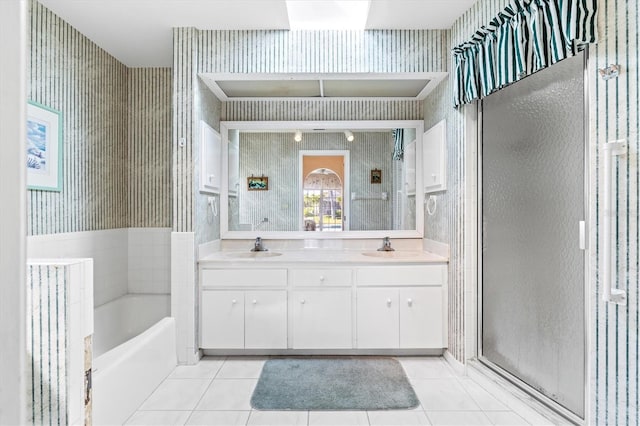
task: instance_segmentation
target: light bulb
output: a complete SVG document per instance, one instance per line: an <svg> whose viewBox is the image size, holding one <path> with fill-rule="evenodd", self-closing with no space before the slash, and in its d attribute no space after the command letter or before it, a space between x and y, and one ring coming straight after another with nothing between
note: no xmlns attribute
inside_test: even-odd
<svg viewBox="0 0 640 426"><path fill-rule="evenodd" d="M298 131L295 132L294 139L295 142L301 142L302 140L302 132L298 130Z"/></svg>
<svg viewBox="0 0 640 426"><path fill-rule="evenodd" d="M352 142L354 140L354 136L352 132L348 130L344 130L345 136L348 142Z"/></svg>

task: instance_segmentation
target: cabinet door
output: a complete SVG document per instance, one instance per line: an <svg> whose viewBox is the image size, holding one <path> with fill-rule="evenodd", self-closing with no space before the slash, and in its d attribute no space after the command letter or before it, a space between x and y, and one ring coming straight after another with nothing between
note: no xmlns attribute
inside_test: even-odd
<svg viewBox="0 0 640 426"><path fill-rule="evenodd" d="M424 133L423 138L423 184L425 193L446 190L446 155L445 151L446 147L446 121L442 120Z"/></svg>
<svg viewBox="0 0 640 426"><path fill-rule="evenodd" d="M392 288L369 288L365 289L358 289L357 294L357 348L398 348L399 344L399 320L398 289Z"/></svg>
<svg viewBox="0 0 640 426"><path fill-rule="evenodd" d="M337 349L352 348L351 293L351 289L336 289L334 290L296 290L292 292L292 329L293 349Z"/></svg>
<svg viewBox="0 0 640 426"><path fill-rule="evenodd" d="M204 348L240 349L244 348L244 295L242 291L219 291L202 291L201 318L201 347Z"/></svg>
<svg viewBox="0 0 640 426"><path fill-rule="evenodd" d="M286 349L287 345L287 298L286 291L268 291L246 291L245 296L245 348L250 349L268 349L273 348Z"/></svg>
<svg viewBox="0 0 640 426"><path fill-rule="evenodd" d="M422 288L408 288L400 289L400 348L444 348L443 329L442 287L424 287Z"/></svg>

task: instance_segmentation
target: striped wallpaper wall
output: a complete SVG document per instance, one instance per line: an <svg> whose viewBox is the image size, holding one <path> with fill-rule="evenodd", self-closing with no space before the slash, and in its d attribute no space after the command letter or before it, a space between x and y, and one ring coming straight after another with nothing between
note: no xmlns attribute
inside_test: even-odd
<svg viewBox="0 0 640 426"><path fill-rule="evenodd" d="M128 70L128 181L128 208L129 212L128 227L169 227L171 223L171 168L172 144L171 121L172 73L170 68L133 68Z"/></svg>
<svg viewBox="0 0 640 426"><path fill-rule="evenodd" d="M194 232L194 226L194 166L194 137L197 126L193 118L194 110L194 88L196 77L195 71L197 63L197 41L196 36L198 32L195 28L174 28L173 33L173 105L172 118L173 132L172 167L173 181L172 185L173 203L172 226L174 232Z"/></svg>
<svg viewBox="0 0 640 426"><path fill-rule="evenodd" d="M174 33L174 143L176 147L173 166L176 173L174 180L174 206L173 225L174 231L189 232L194 230L193 197L185 188L193 187L193 177L190 173L193 160L193 128L195 121L192 115L194 110L193 97L197 73L224 73L367 72L439 72L446 69L446 48L443 37L444 32L439 30L387 30L360 32L356 31L201 31L191 28L175 28ZM223 103L221 120L348 120L373 119L422 119L422 102L414 101L355 101L316 100L312 101L236 101ZM177 149L179 138L185 138L185 147Z"/></svg>
<svg viewBox="0 0 640 426"><path fill-rule="evenodd" d="M415 100L400 100L394 101L372 100L341 100L319 99L317 100L297 100L275 101L258 100L252 101L229 101L224 103L224 120L229 121L288 121L341 120L419 120L423 118L423 102Z"/></svg>
<svg viewBox="0 0 640 426"><path fill-rule="evenodd" d="M446 70L444 59L448 53L442 42L442 31L434 30L328 31L238 30L240 31L199 31L197 40L199 56L197 72L232 73L304 73L391 72L432 72Z"/></svg>
<svg viewBox="0 0 640 426"><path fill-rule="evenodd" d="M126 227L128 219L127 180L127 68L39 3L32 0L30 4L30 54L28 60L28 99L61 111L63 118L64 159L63 166L63 190L59 192L33 190L28 192L28 235L35 235Z"/></svg>
<svg viewBox="0 0 640 426"><path fill-rule="evenodd" d="M438 207L434 216L428 216L425 211L425 237L431 239L449 244L450 248L449 279L449 352L462 363L465 359L465 335L466 331L464 317L465 310L464 261L466 255L464 243L464 218L465 200L464 185L466 161L464 154L465 122L462 110L453 109L453 90L454 78L451 72L447 79L437 87L424 102L426 131L445 117L447 123L447 191L437 194ZM447 68L452 70L450 49L469 38L476 29L488 22L501 10L508 5L509 0L481 0L455 22L452 28L446 33L447 57Z"/></svg>
<svg viewBox="0 0 640 426"><path fill-rule="evenodd" d="M67 346L69 337L66 325L68 316L67 273L66 268L56 265L27 265L27 353L29 357L27 361L27 399L29 420L31 424L69 424L67 398L69 383L67 372L68 356Z"/></svg>
<svg viewBox="0 0 640 426"><path fill-rule="evenodd" d="M63 187L61 192L28 190L28 235L38 235L129 227L162 227L170 225L171 188L169 175L171 171L171 69L129 69L35 0L31 0L29 20L28 99L61 111L63 119Z"/></svg>
<svg viewBox="0 0 640 426"><path fill-rule="evenodd" d="M638 29L640 14L638 1L599 0L599 19L600 41L591 51L589 70L590 109L591 183L592 248L591 275L591 318L592 390L591 411L593 423L605 425L640 425L639 410L640 353L639 326L639 251L640 245L639 208L640 175L638 154L640 149L639 133L640 127L640 87ZM625 307L602 302L602 216L596 214L602 203L602 144L610 140L628 139L629 155L618 160L616 171L617 177L617 225L614 249L617 274L616 286L627 291L628 303ZM621 64L622 70L619 78L608 81L600 79L596 70L612 64Z"/></svg>
<svg viewBox="0 0 640 426"><path fill-rule="evenodd" d="M591 364L590 379L589 424L639 425L639 297L639 210L640 172L638 164L640 118L638 104L640 99L638 59L638 44L639 2L631 0L600 0L599 5L599 42L591 48L588 73L590 114L590 245L591 249L589 319L590 333L589 360ZM425 102L425 130L442 118L447 118L448 161L450 189L439 197L439 207L435 217L425 217L427 237L451 244L452 261L450 265L450 318L449 349L458 360L464 360L464 334L474 330L465 330L464 318L463 271L461 260L465 254L462 237L465 195L463 189L465 161L461 153L466 130L462 113L452 109L452 82L450 77L447 84L440 85ZM628 291L628 306L607 305L602 301L601 252L601 218L598 213L602 194L601 147L607 140L626 138L629 142L629 156L619 160L617 167L618 198L617 207L618 222L615 253L618 278L617 286ZM481 0L453 25L448 46L452 47L469 38L476 29L488 22L508 4L508 0ZM601 79L596 70L616 62L623 67L619 78L606 82Z"/></svg>

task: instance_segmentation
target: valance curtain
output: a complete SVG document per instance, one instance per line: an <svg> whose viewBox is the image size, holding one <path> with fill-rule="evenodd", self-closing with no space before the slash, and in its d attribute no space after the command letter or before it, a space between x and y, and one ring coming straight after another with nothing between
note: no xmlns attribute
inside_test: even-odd
<svg viewBox="0 0 640 426"><path fill-rule="evenodd" d="M404 136L404 129L394 129L392 133L393 133L394 143L394 148L392 156L392 160L403 160L404 146L403 142Z"/></svg>
<svg viewBox="0 0 640 426"><path fill-rule="evenodd" d="M483 97L530 74L576 54L585 44L596 42L597 0L514 0L487 25L477 30L470 40L452 49L455 76L454 93L454 106L457 107Z"/></svg>

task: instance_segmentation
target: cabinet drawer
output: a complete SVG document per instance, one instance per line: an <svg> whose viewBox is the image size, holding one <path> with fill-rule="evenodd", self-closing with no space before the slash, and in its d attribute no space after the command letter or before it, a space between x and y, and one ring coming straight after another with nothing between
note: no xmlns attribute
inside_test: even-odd
<svg viewBox="0 0 640 426"><path fill-rule="evenodd" d="M206 287L235 286L286 286L287 278L287 273L286 269L203 269L201 275L201 285Z"/></svg>
<svg viewBox="0 0 640 426"><path fill-rule="evenodd" d="M326 269L290 269L291 283L295 286L351 286L352 269L332 269L328 268Z"/></svg>
<svg viewBox="0 0 640 426"><path fill-rule="evenodd" d="M356 282L358 286L393 286L397 285L404 286L414 286L419 285L438 286L443 285L446 281L446 265L437 265L417 266L397 266L375 267L358 268L356 271Z"/></svg>

